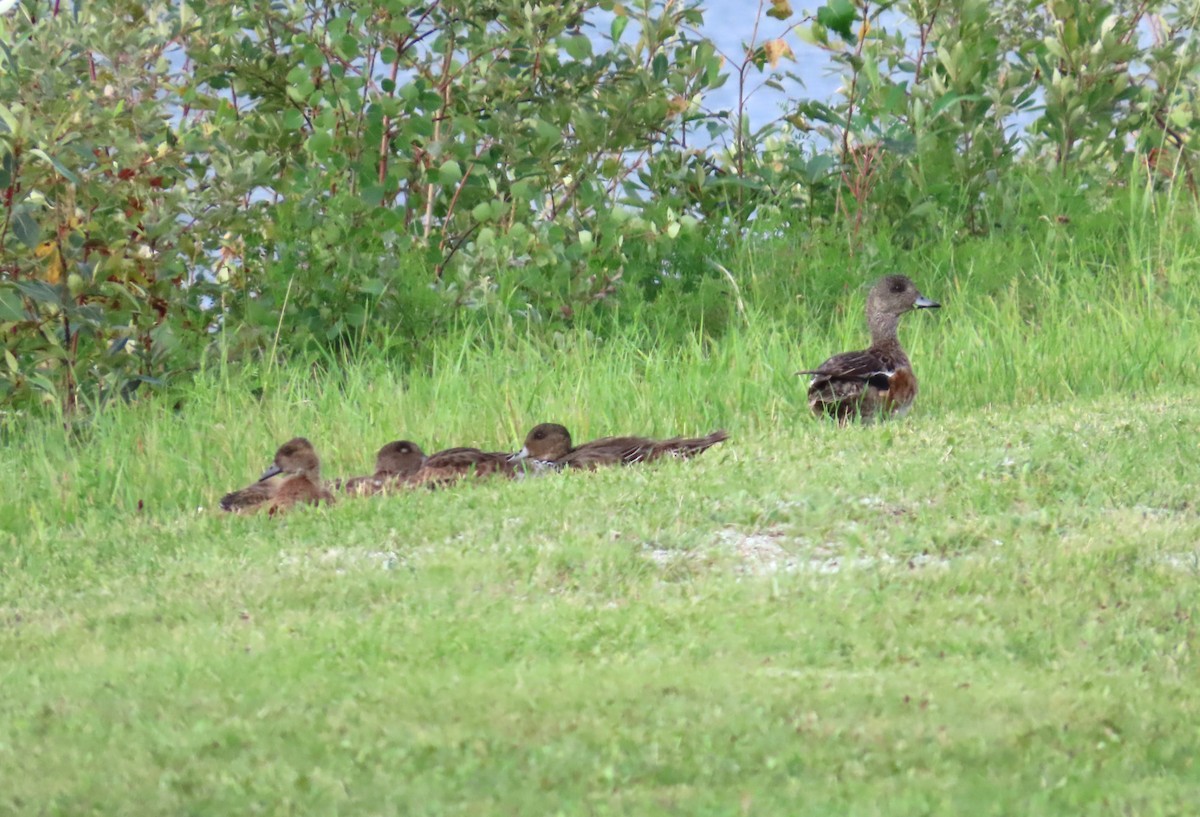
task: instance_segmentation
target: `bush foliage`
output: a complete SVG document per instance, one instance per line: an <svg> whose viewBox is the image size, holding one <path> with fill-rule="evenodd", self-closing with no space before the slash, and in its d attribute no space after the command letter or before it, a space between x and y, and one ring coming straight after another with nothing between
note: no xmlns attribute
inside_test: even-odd
<svg viewBox="0 0 1200 817"><path fill-rule="evenodd" d="M752 232L790 231L815 247L834 239L855 254L880 227L915 241L935 230L978 235L1021 218L1013 198L1031 176L1098 198L1115 185L1177 186L1193 197L1200 66L1196 10L1188 4L937 0L831 0L810 14L772 0L741 55L725 55L703 34L704 6L696 0L526 2L522 0L374 0L358 4L61 3L0 1L0 332L0 405L23 410L45 402L71 412L80 402L128 393L195 367L208 349L238 356L385 343L406 360L473 315L557 326L615 311L634 316L667 293L717 302L737 275L711 263ZM789 60L801 47L827 50L846 81L838 99L808 100ZM744 104L754 84L766 82L791 97L777 121L751 123ZM729 112L710 108L711 93L733 77L740 102Z"/></svg>

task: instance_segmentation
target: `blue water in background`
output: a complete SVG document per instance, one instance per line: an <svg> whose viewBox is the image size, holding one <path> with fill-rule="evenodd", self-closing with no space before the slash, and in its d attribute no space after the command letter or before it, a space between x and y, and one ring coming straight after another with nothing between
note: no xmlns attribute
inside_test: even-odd
<svg viewBox="0 0 1200 817"><path fill-rule="evenodd" d="M767 40L783 37L795 52L795 61L783 60L777 68L781 71L789 71L803 78L803 86L790 79L783 79L784 93L761 85L766 77L751 68L746 83L748 89L757 89L749 99L746 108L753 128L757 128L793 111L797 100L814 99L829 103L833 102L842 83L841 76L833 72L834 64L827 52L804 42L790 30L803 19L801 5L793 4L795 14L786 22L764 16L758 25L757 42L760 46ZM723 109L733 111L737 108L738 85L731 63L740 64L745 56L745 46L755 34L755 13L759 5L753 0L710 0L704 7L704 25L700 32L714 42L727 59L725 70L731 74L725 85L707 96L706 105L710 110Z"/></svg>

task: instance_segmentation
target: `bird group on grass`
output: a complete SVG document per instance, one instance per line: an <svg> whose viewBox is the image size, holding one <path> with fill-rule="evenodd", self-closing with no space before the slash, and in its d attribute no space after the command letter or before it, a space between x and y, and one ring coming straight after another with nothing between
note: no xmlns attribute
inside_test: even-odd
<svg viewBox="0 0 1200 817"><path fill-rule="evenodd" d="M255 483L222 497L220 508L236 512L263 510L274 513L300 503L334 502L334 492L357 496L384 494L420 487L442 487L466 479L491 478L513 479L566 468L585 469L648 462L664 457L690 458L729 438L723 429L701 437L675 437L663 441L640 437L605 437L574 447L569 431L560 424L542 423L528 432L521 450L515 453L483 451L477 448L457 447L426 455L417 444L406 440L389 442L378 451L373 474L325 483L321 480L319 458L311 442L302 436L289 440L277 450L272 464ZM811 376L808 392L809 407L815 416L833 418L840 425L906 415L917 395L917 380L897 335L899 316L914 309L937 308L941 305L922 295L910 279L901 275L889 275L876 282L868 295L866 313L872 344L866 349L833 355L817 368L796 373Z"/></svg>
<svg viewBox="0 0 1200 817"><path fill-rule="evenodd" d="M325 484L321 479L319 459L311 442L303 437L291 439L278 449L273 462L256 483L222 497L220 507L228 511L268 510L273 513L298 503L333 502L335 491L361 496L401 491L418 487L440 487L468 478L502 477L511 479L564 468L593 469L602 466L646 462L665 456L684 458L693 456L728 438L722 429L703 437L656 440L639 437L606 437L574 447L569 433L563 425L546 423L537 426L527 434L524 447L518 453L490 452L468 447L450 448L427 456L415 442L393 441L379 449L373 474Z"/></svg>

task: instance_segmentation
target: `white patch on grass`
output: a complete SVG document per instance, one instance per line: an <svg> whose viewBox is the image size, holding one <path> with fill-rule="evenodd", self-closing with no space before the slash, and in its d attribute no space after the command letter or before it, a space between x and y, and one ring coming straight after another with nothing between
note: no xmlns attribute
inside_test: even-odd
<svg viewBox="0 0 1200 817"><path fill-rule="evenodd" d="M715 542L709 547L692 550L674 550L646 546L643 553L660 568L688 562L700 562L714 555L735 556L733 571L741 575L766 576L782 573L789 574L833 575L848 570L876 570L891 569L918 570L949 567L956 558L925 553L899 557L888 553L850 555L834 543L816 544L806 537L790 536L780 530L750 533L727 527L717 533Z"/></svg>
<svg viewBox="0 0 1200 817"><path fill-rule="evenodd" d="M1200 551L1190 551L1188 552L1160 554L1155 560L1160 564L1172 569L1200 574Z"/></svg>
<svg viewBox="0 0 1200 817"><path fill-rule="evenodd" d="M395 551L332 547L321 550L297 553L281 552L280 557L281 567L313 567L333 570L340 575L352 569L374 569L391 570L399 566L401 560Z"/></svg>

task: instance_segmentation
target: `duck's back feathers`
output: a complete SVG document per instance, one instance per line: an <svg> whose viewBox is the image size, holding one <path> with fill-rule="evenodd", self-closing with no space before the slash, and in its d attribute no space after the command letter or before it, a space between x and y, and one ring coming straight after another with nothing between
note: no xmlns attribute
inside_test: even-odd
<svg viewBox="0 0 1200 817"><path fill-rule="evenodd" d="M498 475L510 477L514 475L514 467L510 460L511 454L504 452L486 452L476 448L464 447L456 447L437 452L429 457L422 468L409 480L413 484L434 487L450 483L462 478L471 476L480 477Z"/></svg>
<svg viewBox="0 0 1200 817"><path fill-rule="evenodd" d="M593 469L600 466L641 462L653 451L655 440L637 437L607 437L591 441L575 448L555 462L568 467Z"/></svg>
<svg viewBox="0 0 1200 817"><path fill-rule="evenodd" d="M725 430L718 430L706 436L697 438L679 437L662 440L638 437L608 437L586 443L574 449L556 462L569 467L593 469L599 466L648 462L668 455L683 458L694 456L729 437Z"/></svg>
<svg viewBox="0 0 1200 817"><path fill-rule="evenodd" d="M269 484L269 481L259 481L243 489L226 494L220 501L219 505L222 510L232 512L242 512L254 509L270 500L278 490L278 485Z"/></svg>

